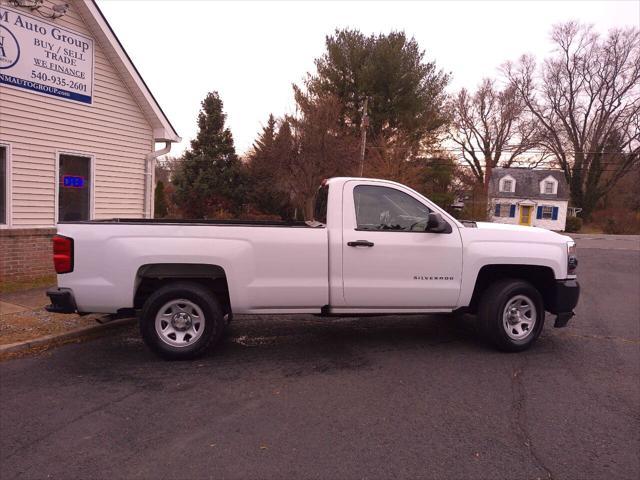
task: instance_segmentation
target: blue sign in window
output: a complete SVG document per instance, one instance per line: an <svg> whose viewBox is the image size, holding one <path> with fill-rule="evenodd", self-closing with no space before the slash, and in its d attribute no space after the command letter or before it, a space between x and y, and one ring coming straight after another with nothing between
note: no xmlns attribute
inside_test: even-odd
<svg viewBox="0 0 640 480"><path fill-rule="evenodd" d="M63 178L63 186L69 188L84 188L85 184L85 180L84 177L80 176L65 175Z"/></svg>

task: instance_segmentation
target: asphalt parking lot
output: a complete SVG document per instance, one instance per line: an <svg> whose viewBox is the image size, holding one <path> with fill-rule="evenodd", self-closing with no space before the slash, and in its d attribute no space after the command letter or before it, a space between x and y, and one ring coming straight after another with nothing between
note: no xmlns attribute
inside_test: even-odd
<svg viewBox="0 0 640 480"><path fill-rule="evenodd" d="M550 316L542 337L532 350L519 354L498 354L477 341L471 320L418 316L333 320L305 317L294 318L242 317L235 320L221 349L197 362L162 362L145 349L134 326L102 339L60 347L44 354L0 363L0 478L14 478L417 478L637 479L640 474L640 244L638 237L613 239L582 237L578 239L582 295L576 316L565 329L553 329Z"/></svg>

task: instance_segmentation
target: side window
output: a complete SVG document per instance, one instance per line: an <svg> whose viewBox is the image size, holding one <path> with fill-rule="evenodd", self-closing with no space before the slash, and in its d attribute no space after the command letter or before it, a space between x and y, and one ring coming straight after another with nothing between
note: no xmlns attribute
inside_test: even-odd
<svg viewBox="0 0 640 480"><path fill-rule="evenodd" d="M430 209L412 197L402 192L392 188L377 186L360 185L354 188L354 198L357 226L357 230L380 231L424 231Z"/></svg>

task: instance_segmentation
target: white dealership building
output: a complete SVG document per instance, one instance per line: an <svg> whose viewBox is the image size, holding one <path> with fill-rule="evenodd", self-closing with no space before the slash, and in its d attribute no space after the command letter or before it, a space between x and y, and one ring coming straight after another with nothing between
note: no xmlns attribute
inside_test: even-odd
<svg viewBox="0 0 640 480"><path fill-rule="evenodd" d="M0 247L2 254L0 277L4 280L34 279L52 273L49 240L58 221L151 216L153 211L152 178L152 162L158 156L168 152L172 142L179 142L180 138L152 94L94 0L45 0L3 0L0 4Z"/></svg>

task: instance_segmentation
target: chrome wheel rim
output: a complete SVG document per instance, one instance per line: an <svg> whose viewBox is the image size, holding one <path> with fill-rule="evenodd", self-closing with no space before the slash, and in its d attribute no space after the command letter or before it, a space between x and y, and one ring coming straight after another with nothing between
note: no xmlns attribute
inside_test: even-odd
<svg viewBox="0 0 640 480"><path fill-rule="evenodd" d="M533 301L528 297L524 295L518 295L511 298L505 306L503 313L503 326L508 337L514 340L522 340L531 335L537 320L537 311Z"/></svg>
<svg viewBox="0 0 640 480"><path fill-rule="evenodd" d="M199 306L189 300L183 299L175 299L168 302L158 310L155 320L155 327L158 337L165 343L173 347L185 347L193 344L201 337L204 330L205 322L204 314Z"/></svg>

